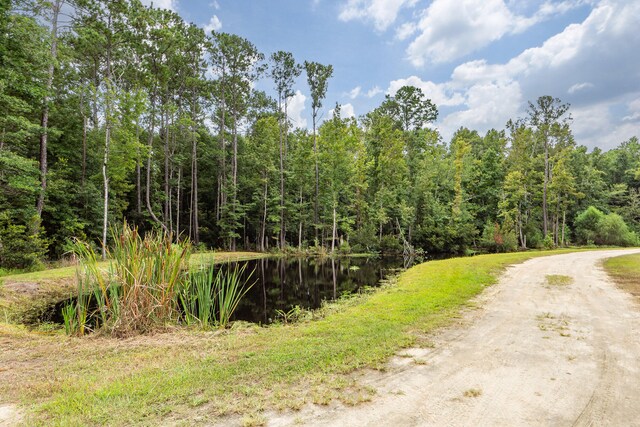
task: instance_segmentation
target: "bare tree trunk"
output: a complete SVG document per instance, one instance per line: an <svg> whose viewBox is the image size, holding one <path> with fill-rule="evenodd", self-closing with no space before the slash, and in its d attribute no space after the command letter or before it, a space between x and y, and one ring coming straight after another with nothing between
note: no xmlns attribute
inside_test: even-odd
<svg viewBox="0 0 640 427"><path fill-rule="evenodd" d="M82 163L81 184L84 189L86 177L86 171L87 149L87 133L88 121L87 117L83 114L83 125L82 148Z"/></svg>
<svg viewBox="0 0 640 427"><path fill-rule="evenodd" d="M280 227L280 234L279 245L281 250L284 250L286 242L285 228L284 209L284 199L285 195L284 190L284 138L285 126L282 122L282 117L279 131L280 141L279 153L280 157ZM282 101L282 97L280 93L279 95L278 103L280 108ZM286 123L287 120L286 115L286 109L285 112L284 122Z"/></svg>
<svg viewBox="0 0 640 427"><path fill-rule="evenodd" d="M336 218L336 209L335 204L334 202L333 211L333 224L332 235L331 252L334 253L335 251L335 242L337 238L337 234L336 223L337 223Z"/></svg>
<svg viewBox="0 0 640 427"><path fill-rule="evenodd" d="M300 216L299 224L298 241L298 248L300 252L302 250L302 246L303 224L302 216L303 202L303 191L301 186L300 191L300 202L299 206Z"/></svg>
<svg viewBox="0 0 640 427"><path fill-rule="evenodd" d="M264 203L263 210L263 215L261 223L260 244L260 251L265 251L265 243L264 245L266 234L266 227L267 209L268 183L267 178L265 172L264 181L264 195L263 199Z"/></svg>
<svg viewBox="0 0 640 427"><path fill-rule="evenodd" d="M169 233L164 223L160 221L153 211L150 199L151 183L152 155L152 150L155 127L155 91L151 101L151 117L148 141L148 152L146 172L146 186L145 199L147 210L150 215L155 222L161 225L165 233Z"/></svg>
<svg viewBox="0 0 640 427"><path fill-rule="evenodd" d="M111 94L112 90L111 73L111 47L110 43L107 47L106 77L105 120L105 143L102 169L104 198L103 209L103 228L102 251L102 260L106 259L107 232L108 224L109 187L109 182L107 172L107 168L109 156L111 131ZM108 17L108 28L111 29L111 16Z"/></svg>
<svg viewBox="0 0 640 427"><path fill-rule="evenodd" d="M318 112L314 111L312 116L313 128L313 143L314 151L315 173L315 190L314 213L314 219L315 237L317 241L318 235L318 220L319 198L319 174L318 153L317 146L316 123L316 116Z"/></svg>
<svg viewBox="0 0 640 427"><path fill-rule="evenodd" d="M193 232L194 243L199 244L199 223L198 204L198 172L197 149L197 136L194 128L192 139L192 182L191 193L192 197L191 214L190 222L193 221L194 233Z"/></svg>
<svg viewBox="0 0 640 427"><path fill-rule="evenodd" d="M545 150L544 155L544 168L543 197L543 237L547 238L546 237L548 233L548 216L547 195L549 180L549 151L547 137L545 136L544 146Z"/></svg>
<svg viewBox="0 0 640 427"><path fill-rule="evenodd" d="M55 63L57 59L57 45L58 19L61 8L64 2L63 0L56 0L51 3L52 16L50 60L48 71L45 96L43 102L43 108L41 120L40 151L40 172L41 186L36 205L38 216L41 217L44 206L45 194L47 186L48 160L47 154L48 136L49 106L55 69Z"/></svg>
<svg viewBox="0 0 640 427"><path fill-rule="evenodd" d="M138 146L136 149L136 213L140 216L142 212L141 177L141 162L140 149ZM140 127L138 121L136 124L136 143L139 144L139 139L140 139L139 135Z"/></svg>
<svg viewBox="0 0 640 427"><path fill-rule="evenodd" d="M177 190L176 201L176 240L178 240L180 236L180 200L181 194L180 190L181 186L181 181L182 169L181 166L178 170Z"/></svg>

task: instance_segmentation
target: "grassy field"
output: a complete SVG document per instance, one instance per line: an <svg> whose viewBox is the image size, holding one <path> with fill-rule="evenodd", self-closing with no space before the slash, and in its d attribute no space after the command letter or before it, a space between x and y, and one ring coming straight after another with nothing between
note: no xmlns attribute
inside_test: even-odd
<svg viewBox="0 0 640 427"><path fill-rule="evenodd" d="M623 289L629 292L640 300L640 254L633 254L631 255L621 256L605 260L603 264L607 273L611 275L615 282Z"/></svg>
<svg viewBox="0 0 640 427"><path fill-rule="evenodd" d="M495 283L500 272L507 266L533 257L567 251L488 255L429 262L412 268L400 275L396 283L372 294L352 297L326 309L322 319L288 326L257 327L244 325L225 331L174 330L165 333L120 340L104 337L68 338L58 333L52 335L30 332L20 327L0 324L0 394L4 401L18 404L25 414L25 422L30 425L131 425L168 423L198 425L212 422L211 417L237 414L248 417L248 423L259 424L263 409L297 409L310 402L326 404L335 398L352 405L371 398L371 389L361 387L351 374L361 368L382 369L390 356L403 347L429 345L429 334L459 317L461 310L487 286Z"/></svg>

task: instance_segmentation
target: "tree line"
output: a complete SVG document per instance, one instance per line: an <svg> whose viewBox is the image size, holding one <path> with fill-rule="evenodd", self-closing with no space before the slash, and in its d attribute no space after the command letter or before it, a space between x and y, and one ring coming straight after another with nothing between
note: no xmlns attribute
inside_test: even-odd
<svg viewBox="0 0 640 427"><path fill-rule="evenodd" d="M640 144L635 137L606 152L577 145L572 135L569 106L548 95L531 102L526 117L510 120L503 130L491 130L483 135L462 125L448 142L432 127L439 110L418 87L405 86L359 119L343 117L339 104L326 105L327 88L333 75L333 66L309 60L298 62L290 52L279 51L266 56L253 43L237 35L213 31L210 35L171 11L146 7L138 0L0 0L0 268L35 268L44 258L58 259L68 251L74 237L92 241L99 247L109 239L108 227L125 219L144 230L158 229L206 248L340 252L401 251L463 252L469 249L501 250L582 243L635 244L640 226ZM297 79L305 77L311 102L312 130L293 127L287 113ZM255 90L256 81L271 81L271 93ZM606 227L613 228L607 239L593 233ZM590 206L592 222L578 220ZM327 109L334 108L329 120L318 120Z"/></svg>

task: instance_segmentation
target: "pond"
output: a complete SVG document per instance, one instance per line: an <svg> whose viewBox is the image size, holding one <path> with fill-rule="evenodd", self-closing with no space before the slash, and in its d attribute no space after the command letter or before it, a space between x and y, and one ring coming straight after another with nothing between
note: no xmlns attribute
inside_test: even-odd
<svg viewBox="0 0 640 427"><path fill-rule="evenodd" d="M241 262L240 266L246 263L245 277L253 286L241 302L235 314L235 319L259 323L270 323L279 317L277 310L287 313L296 306L306 309L315 309L320 307L323 301L336 299L343 295L357 293L363 288L379 286L383 279L412 265L414 261L396 257L380 257L374 258L354 257L334 258L268 258ZM220 265L224 269L234 269L235 263Z"/></svg>
<svg viewBox="0 0 640 427"><path fill-rule="evenodd" d="M414 260L400 257L345 257L341 258L269 258L220 264L217 268L224 272L245 266L242 282L253 285L240 302L232 320L241 320L261 324L268 324L282 319L282 313L288 313L297 306L303 309L315 309L320 307L323 301L334 300L344 295L358 293L362 288L379 286L382 280L414 264ZM40 322L63 323L62 308L68 304L70 300L63 300L52 304L39 319Z"/></svg>

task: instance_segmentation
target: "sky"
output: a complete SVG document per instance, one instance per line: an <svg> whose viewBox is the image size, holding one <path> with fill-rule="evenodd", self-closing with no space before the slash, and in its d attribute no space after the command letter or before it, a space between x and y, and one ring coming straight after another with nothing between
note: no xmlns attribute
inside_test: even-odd
<svg viewBox="0 0 640 427"><path fill-rule="evenodd" d="M171 9L204 29L233 33L248 39L266 56L278 50L290 51L299 63L307 60L333 65L334 70L321 115L327 119L336 103L341 104L342 115L363 115L381 104L386 94L392 95L403 85L417 86L437 105L440 113L435 125L446 142L462 126L484 133L490 129L504 129L507 120L525 117L528 103L544 95L552 95L571 105L572 129L577 143L592 148L611 149L633 136L640 136L640 0L241 0L153 0L153 6ZM304 72L295 85L296 95L289 103L289 115L297 127L311 127L311 105ZM256 87L273 95L273 83L264 78Z"/></svg>

